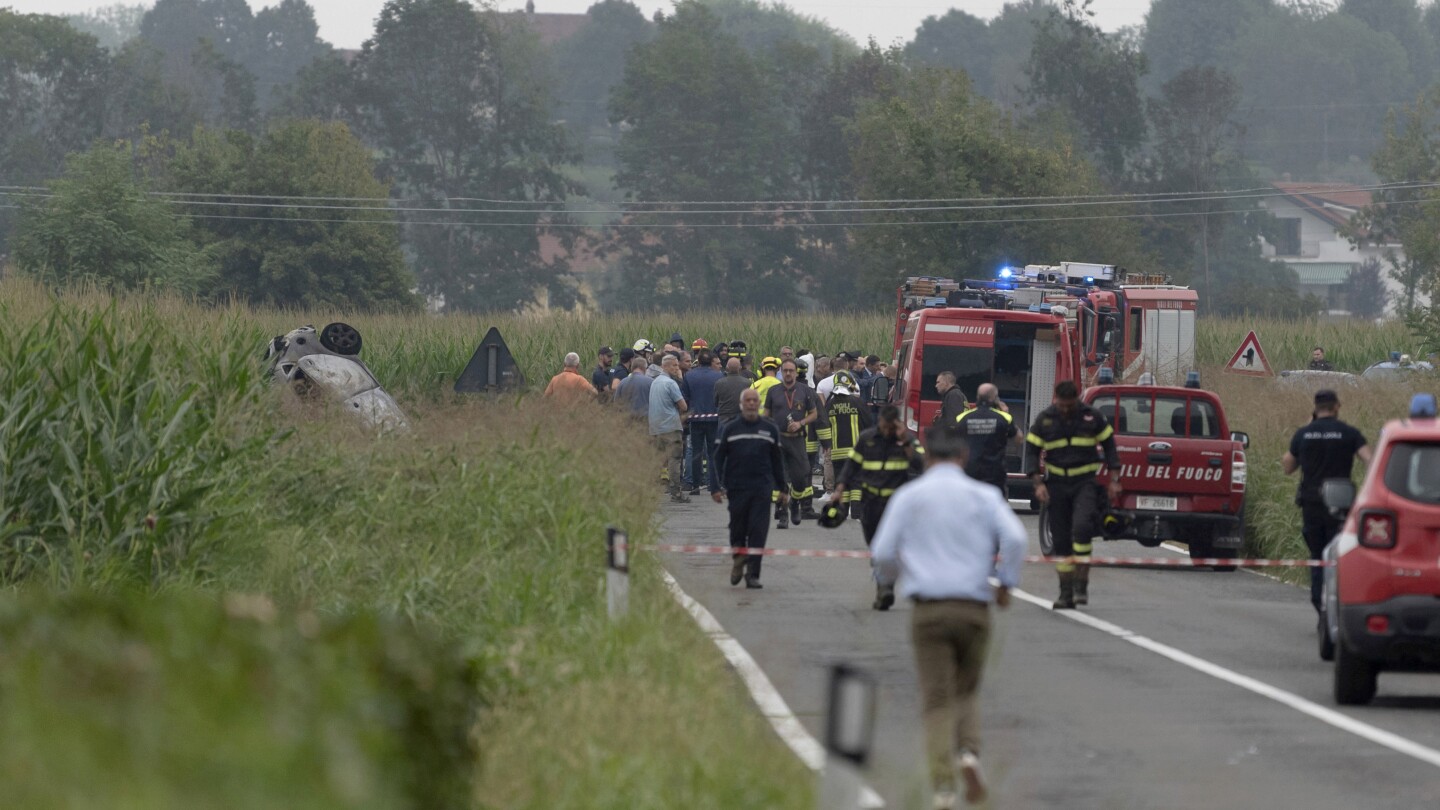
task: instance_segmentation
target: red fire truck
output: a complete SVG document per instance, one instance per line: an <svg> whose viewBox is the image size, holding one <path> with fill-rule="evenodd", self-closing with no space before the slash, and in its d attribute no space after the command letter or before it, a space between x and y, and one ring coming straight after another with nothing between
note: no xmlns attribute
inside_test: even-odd
<svg viewBox="0 0 1440 810"><path fill-rule="evenodd" d="M962 391L972 398L981 383L995 383L1017 424L1025 427L1052 399L1053 385L1066 378L1083 388L1095 382L1102 367L1113 368L1115 380L1132 380L1148 370L1158 382L1179 382L1193 366L1196 292L1157 276L1139 276L1112 265L1065 262L1060 265L1002 269L994 279L958 281L932 277L910 277L898 290L893 362L898 372L892 397L911 431L924 432L941 406L934 381L941 370L953 372ZM1023 452L1016 446L1009 455L1010 497L1028 500L1032 486L1022 466Z"/></svg>

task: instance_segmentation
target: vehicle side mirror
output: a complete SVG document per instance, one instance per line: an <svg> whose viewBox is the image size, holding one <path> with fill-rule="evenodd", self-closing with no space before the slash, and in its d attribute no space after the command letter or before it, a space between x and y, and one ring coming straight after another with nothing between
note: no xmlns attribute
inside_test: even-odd
<svg viewBox="0 0 1440 810"><path fill-rule="evenodd" d="M1248 434L1244 432L1237 432L1231 432L1231 440L1240 443L1245 448L1249 448L1250 440Z"/></svg>
<svg viewBox="0 0 1440 810"><path fill-rule="evenodd" d="M1322 481L1321 495L1324 505L1333 513L1339 515L1347 514L1354 504L1356 493L1355 487L1351 480L1342 478L1333 478Z"/></svg>

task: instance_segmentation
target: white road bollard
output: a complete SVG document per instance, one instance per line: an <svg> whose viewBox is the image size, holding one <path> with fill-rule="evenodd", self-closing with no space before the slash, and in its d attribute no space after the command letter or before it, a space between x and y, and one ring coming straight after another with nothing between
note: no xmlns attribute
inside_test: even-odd
<svg viewBox="0 0 1440 810"><path fill-rule="evenodd" d="M607 571L607 606L609 618L613 621L618 621L628 614L629 590L628 565L628 533L614 527L607 527L606 547Z"/></svg>
<svg viewBox="0 0 1440 810"><path fill-rule="evenodd" d="M831 666L830 674L825 741L826 759L821 778L817 807L821 810L855 810L875 806L873 793L867 789L860 772L870 756L875 725L877 686L873 676L844 663Z"/></svg>

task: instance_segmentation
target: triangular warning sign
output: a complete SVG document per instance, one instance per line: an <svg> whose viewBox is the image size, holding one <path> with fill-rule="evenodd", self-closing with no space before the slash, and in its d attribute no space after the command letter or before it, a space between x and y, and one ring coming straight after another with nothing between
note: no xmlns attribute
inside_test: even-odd
<svg viewBox="0 0 1440 810"><path fill-rule="evenodd" d="M1256 376L1273 376L1274 373L1261 347L1256 332L1251 330L1224 369L1233 373Z"/></svg>
<svg viewBox="0 0 1440 810"><path fill-rule="evenodd" d="M453 387L456 392L478 392L495 391L523 386L525 381L497 327L491 327Z"/></svg>

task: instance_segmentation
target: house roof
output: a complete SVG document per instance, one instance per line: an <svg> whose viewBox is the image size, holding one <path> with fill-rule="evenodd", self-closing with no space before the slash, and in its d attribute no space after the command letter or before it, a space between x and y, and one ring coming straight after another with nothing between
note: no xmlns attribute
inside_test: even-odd
<svg viewBox="0 0 1440 810"><path fill-rule="evenodd" d="M587 14L546 13L530 12L524 14L525 19L544 44L550 45L573 36L589 18Z"/></svg>
<svg viewBox="0 0 1440 810"><path fill-rule="evenodd" d="M1370 192L1350 184L1334 183L1273 182L1272 186L1282 193L1289 201L1335 227L1347 226L1352 216L1361 209L1371 204L1372 196Z"/></svg>

